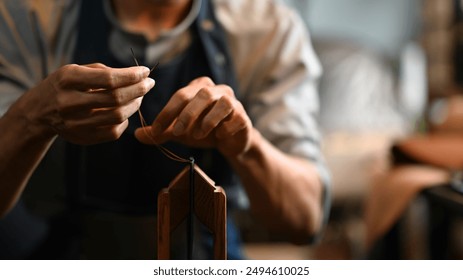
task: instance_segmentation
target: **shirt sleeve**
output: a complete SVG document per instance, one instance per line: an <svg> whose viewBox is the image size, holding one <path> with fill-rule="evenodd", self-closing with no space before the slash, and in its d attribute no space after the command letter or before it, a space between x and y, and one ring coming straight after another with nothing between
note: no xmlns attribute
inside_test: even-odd
<svg viewBox="0 0 463 280"><path fill-rule="evenodd" d="M2 1L0 5L0 114L3 115L12 103L32 84L31 79L37 69L36 65L31 63L32 61L28 60L28 56L34 56L36 51L35 43L32 39L32 18L25 1L18 1L18 3L13 3L16 1Z"/></svg>
<svg viewBox="0 0 463 280"><path fill-rule="evenodd" d="M78 12L78 1L70 0L53 0L34 1L22 0L6 0L0 2L0 117L4 114L13 103L25 92L37 84L58 67L69 62L73 49L74 32L71 32L75 25Z"/></svg>

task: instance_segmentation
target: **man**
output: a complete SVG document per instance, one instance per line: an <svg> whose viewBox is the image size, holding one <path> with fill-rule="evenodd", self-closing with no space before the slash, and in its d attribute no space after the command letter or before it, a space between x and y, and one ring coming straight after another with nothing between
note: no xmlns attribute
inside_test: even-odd
<svg viewBox="0 0 463 280"><path fill-rule="evenodd" d="M21 196L31 175L57 137L68 141L66 149L66 186L71 212L83 218L83 231L90 251L102 252L101 245L111 237L93 238L106 230L119 243L135 244L138 240L122 233L140 227L136 234L145 231L155 211L155 193L166 184L184 167L166 158L148 144L163 143L171 150L186 157L193 155L201 168L218 184L227 190L230 210L236 208L235 194L241 183L249 199L252 213L271 229L285 233L290 240L300 243L307 242L318 233L326 216L326 177L318 146L318 136L314 118L317 108L315 82L320 70L301 22L291 11L270 1L141 0L131 1L80 1L65 0L45 2L35 7L27 1L4 1L2 5L0 68L3 116L0 120L0 145L5 148L0 157L0 210L6 216ZM229 258L241 258L235 228L229 223ZM142 65L159 65L151 75L157 80L155 88L147 67L134 67L131 47ZM143 129L136 117L130 117L139 109L152 125ZM104 258L139 258L147 256L142 254L100 256ZM114 233L104 228L116 229L116 220L128 222ZM140 240L147 248L150 240ZM83 256L94 258L95 252Z"/></svg>

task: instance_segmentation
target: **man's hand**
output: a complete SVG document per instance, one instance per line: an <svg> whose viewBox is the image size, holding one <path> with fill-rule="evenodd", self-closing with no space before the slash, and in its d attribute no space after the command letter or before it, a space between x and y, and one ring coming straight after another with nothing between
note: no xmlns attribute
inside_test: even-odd
<svg viewBox="0 0 463 280"><path fill-rule="evenodd" d="M187 86L177 91L159 114L150 127L138 129L135 134L138 140L146 144L162 143L171 140L177 141L193 147L214 147L227 156L237 156L249 150L252 126L251 122L242 105L235 97L232 89L225 85L215 85L211 79L206 77L202 77L194 80Z"/></svg>
<svg viewBox="0 0 463 280"><path fill-rule="evenodd" d="M83 66L73 64L64 66L49 76L35 88L28 92L28 98L22 100L23 113L27 121L31 123L34 129L40 129L44 135L59 135L72 143L87 145L118 139L128 125L128 118L139 109L143 96L154 86L154 80L148 78L149 69L145 67L134 67L118 69L108 67L101 64L95 64Z"/></svg>

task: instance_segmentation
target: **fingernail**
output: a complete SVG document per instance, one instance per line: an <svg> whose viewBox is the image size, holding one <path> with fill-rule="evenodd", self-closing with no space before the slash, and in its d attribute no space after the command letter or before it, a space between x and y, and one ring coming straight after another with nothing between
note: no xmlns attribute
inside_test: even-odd
<svg viewBox="0 0 463 280"><path fill-rule="evenodd" d="M183 133L184 129L184 126L182 122L177 121L174 126L173 129L173 134L177 136Z"/></svg>

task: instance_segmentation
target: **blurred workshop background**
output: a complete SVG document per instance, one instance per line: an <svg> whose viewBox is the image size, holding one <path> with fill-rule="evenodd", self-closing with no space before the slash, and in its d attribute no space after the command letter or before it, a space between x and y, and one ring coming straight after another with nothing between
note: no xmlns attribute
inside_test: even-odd
<svg viewBox="0 0 463 280"><path fill-rule="evenodd" d="M463 81L463 23L462 0L283 0L298 11L309 28L314 46L324 70L320 83L320 123L324 138L323 149L333 180L333 205L330 219L322 239L314 246L296 246L285 243L260 228L258 223L245 215L239 217L248 256L258 259L463 259L462 194L454 191L447 194L453 208L435 208L425 190L434 181L419 173L415 176L419 183L407 192L391 192L388 201L385 195L385 176L391 169L391 149L395 143L412 136L439 133L454 135L463 135L463 97L460 87ZM414 184L413 179L401 180L404 189ZM459 160L454 171L462 170ZM463 142L455 148L463 151Z"/></svg>

